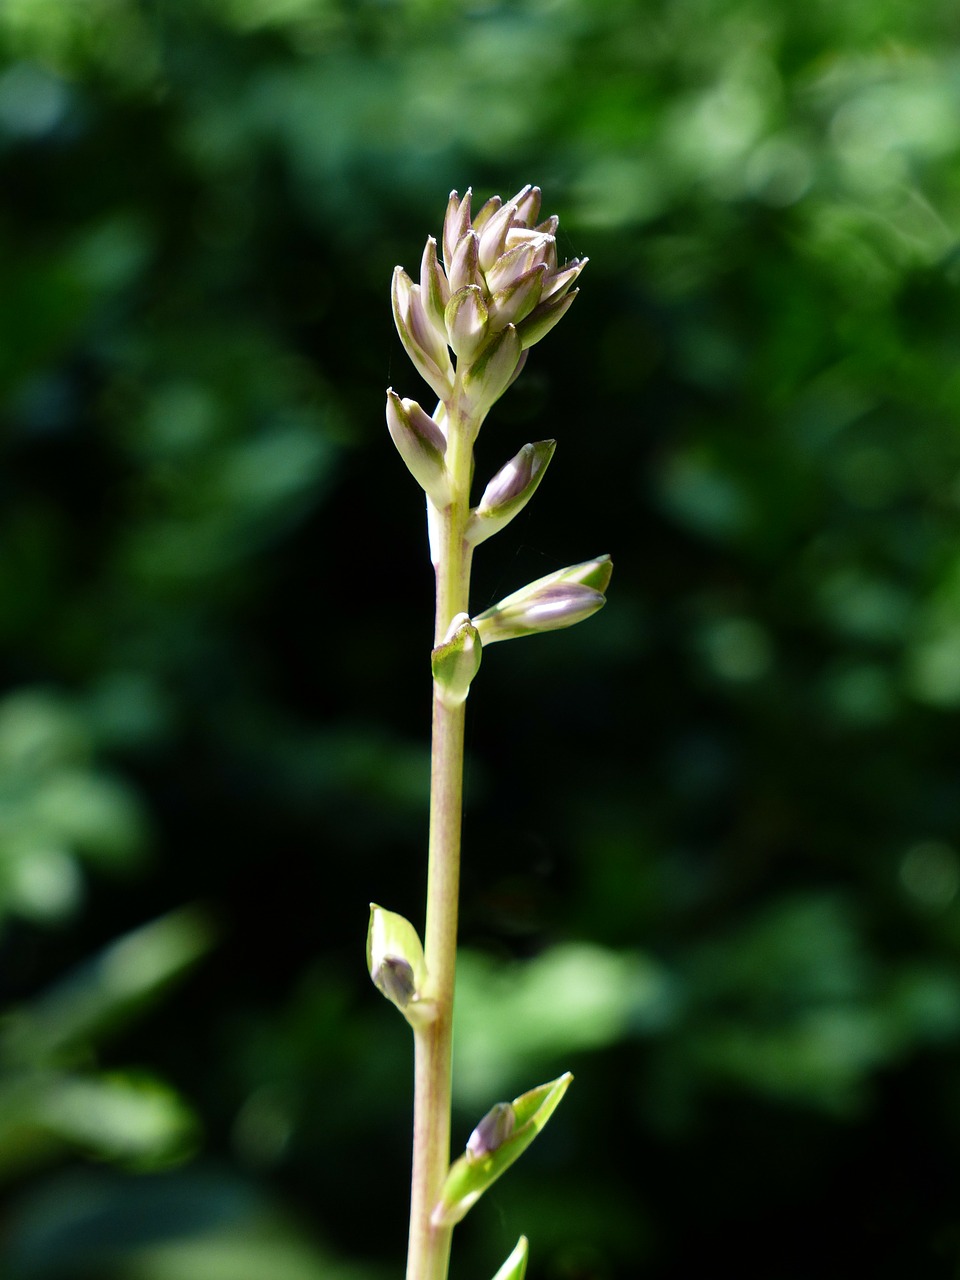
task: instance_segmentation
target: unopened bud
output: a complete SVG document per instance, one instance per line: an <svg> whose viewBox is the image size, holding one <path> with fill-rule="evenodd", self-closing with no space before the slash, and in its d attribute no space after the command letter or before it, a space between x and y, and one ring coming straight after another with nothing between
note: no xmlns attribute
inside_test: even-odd
<svg viewBox="0 0 960 1280"><path fill-rule="evenodd" d="M477 1162L487 1157L500 1148L513 1133L516 1123L516 1115L512 1104L502 1102L494 1105L482 1119L471 1134L466 1145L466 1157L469 1162Z"/></svg>
<svg viewBox="0 0 960 1280"><path fill-rule="evenodd" d="M407 354L417 369L440 399L446 398L452 390L454 374L447 346L427 317L421 298L420 285L414 285L404 270L398 266L394 272L392 294L395 325Z"/></svg>
<svg viewBox="0 0 960 1280"><path fill-rule="evenodd" d="M525 445L513 459L500 469L487 486L477 507L471 515L466 531L466 538L476 545L505 527L527 504L539 485L556 447L554 439Z"/></svg>
<svg viewBox="0 0 960 1280"><path fill-rule="evenodd" d="M434 1003L421 997L427 977L422 945L414 927L402 916L371 903L367 943L367 960L370 976L378 990L400 1010L412 1025L419 1025L432 1019L435 1015Z"/></svg>
<svg viewBox="0 0 960 1280"><path fill-rule="evenodd" d="M438 695L445 706L454 707L463 703L468 695L471 683L479 668L482 655L482 648L476 628L467 614L461 613L453 619L444 642L433 650L431 656L432 673L437 686Z"/></svg>
<svg viewBox="0 0 960 1280"><path fill-rule="evenodd" d="M452 295L445 309L444 318L450 345L459 359L467 362L472 361L486 340L488 329L488 310L479 285L469 284Z"/></svg>
<svg viewBox="0 0 960 1280"><path fill-rule="evenodd" d="M385 956L371 972L371 977L374 984L389 1000L402 1009L408 1005L416 993L416 987L411 964L402 958L394 956Z"/></svg>
<svg viewBox="0 0 960 1280"><path fill-rule="evenodd" d="M439 426L416 401L400 397L391 389L387 389L386 420L391 437L407 468L438 509L444 508L450 501L449 483L444 460L447 442Z"/></svg>
<svg viewBox="0 0 960 1280"><path fill-rule="evenodd" d="M462 378L465 406L478 421L482 420L488 410L504 392L512 380L522 353L521 341L515 326L509 325L489 339L476 358L464 371Z"/></svg>
<svg viewBox="0 0 960 1280"><path fill-rule="evenodd" d="M473 619L483 645L540 632L565 628L588 618L605 604L605 592L612 573L612 563L608 555L544 576L514 593Z"/></svg>
<svg viewBox="0 0 960 1280"><path fill-rule="evenodd" d="M551 298L541 303L517 326L523 347L528 348L538 342L551 331L566 313L579 291L574 289L563 294L559 299Z"/></svg>
<svg viewBox="0 0 960 1280"><path fill-rule="evenodd" d="M444 311L450 296L450 290L446 276L438 261L436 240L431 235L427 241L421 263L420 281L421 299L425 314L442 340L445 341Z"/></svg>

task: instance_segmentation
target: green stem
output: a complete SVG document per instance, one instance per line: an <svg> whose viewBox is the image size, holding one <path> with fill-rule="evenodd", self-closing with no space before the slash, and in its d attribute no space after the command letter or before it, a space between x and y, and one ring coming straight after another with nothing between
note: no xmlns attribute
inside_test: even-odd
<svg viewBox="0 0 960 1280"><path fill-rule="evenodd" d="M465 702L453 708L443 704L435 684L433 698L431 791L427 896L424 948L428 979L427 995L436 1005L436 1018L415 1030L414 1138L410 1229L406 1280L447 1280L452 1228L437 1228L429 1222L449 1169L453 1006L456 959L464 746ZM472 549L464 538L472 473L473 424L459 413L456 394L448 406L447 466L453 494L452 502L440 515L435 547L437 586L435 644L442 642L453 617L467 610Z"/></svg>

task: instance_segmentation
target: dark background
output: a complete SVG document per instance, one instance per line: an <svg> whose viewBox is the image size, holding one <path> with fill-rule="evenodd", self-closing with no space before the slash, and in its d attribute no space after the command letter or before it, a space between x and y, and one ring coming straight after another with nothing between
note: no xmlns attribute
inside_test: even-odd
<svg viewBox="0 0 960 1280"><path fill-rule="evenodd" d="M530 1280L672 1280L729 1269L745 1279L955 1277L960 1251L956 1172L960 1134L960 240L960 20L952 3L735 0L447 2L435 0L9 0L0 10L0 677L0 1272L11 1280L380 1280L401 1274L406 1219L411 1068L407 1030L369 985L362 956L369 901L422 919L432 593L420 498L385 435L383 389L427 396L392 330L388 289L395 262L413 271L454 187L507 196L531 180L561 219L560 258L590 255L579 300L490 418L477 448L480 481L528 441L556 435L558 453L532 506L477 555L475 609L558 567L609 551L617 564L607 609L581 628L492 649L470 697L455 1138L461 1142L489 1105L571 1068L577 1080L547 1132L456 1232L453 1277L490 1277L523 1231L531 1237Z"/></svg>

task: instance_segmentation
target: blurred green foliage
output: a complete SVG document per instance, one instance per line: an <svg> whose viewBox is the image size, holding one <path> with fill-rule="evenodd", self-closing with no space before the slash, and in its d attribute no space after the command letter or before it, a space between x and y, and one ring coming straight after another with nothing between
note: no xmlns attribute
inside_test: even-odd
<svg viewBox="0 0 960 1280"><path fill-rule="evenodd" d="M391 329L387 287L396 261L413 268L452 187L507 194L534 180L562 221L561 256L590 255L578 304L497 408L479 443L479 484L530 438L558 437L549 481L512 530L477 557L477 608L553 569L610 550L617 565L609 607L585 628L494 650L471 698L456 1142L492 1104L571 1067L577 1079L553 1124L458 1229L456 1276L490 1276L523 1230L531 1239L530 1280L671 1280L728 1266L749 1278L953 1276L960 1258L954 1179L960 1132L960 805L955 746L960 708L960 20L955 4L849 0L774 6L758 0L354 0L7 0L0 8L0 405L0 976L0 1271L11 1280L371 1280L399 1273L404 1244L411 1069L405 1028L367 986L362 945L371 898L418 920L423 887L431 589L420 502L383 429L383 388L423 395Z"/></svg>

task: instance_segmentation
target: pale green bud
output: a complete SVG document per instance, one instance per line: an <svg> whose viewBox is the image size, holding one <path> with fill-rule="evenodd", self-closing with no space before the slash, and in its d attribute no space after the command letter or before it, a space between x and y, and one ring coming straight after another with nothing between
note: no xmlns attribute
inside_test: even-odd
<svg viewBox="0 0 960 1280"><path fill-rule="evenodd" d="M465 612L454 617L443 642L432 651L431 658L432 671L441 703L451 708L462 704L468 695L471 683L479 668L482 655L482 647L475 627Z"/></svg>
<svg viewBox="0 0 960 1280"><path fill-rule="evenodd" d="M371 903L367 942L367 963L371 979L384 996L400 1010L411 1025L422 1025L434 1019L436 1011L433 1002L422 997L427 975L422 945L415 929L404 917Z"/></svg>
<svg viewBox="0 0 960 1280"><path fill-rule="evenodd" d="M452 392L454 373L447 346L427 318L421 301L419 285L414 285L404 270L398 266L394 271L392 294L394 317L397 330L409 358L440 399L445 399Z"/></svg>
<svg viewBox="0 0 960 1280"><path fill-rule="evenodd" d="M496 1103L481 1120L472 1132L467 1142L465 1152L468 1162L476 1162L486 1158L501 1147L512 1134L516 1125L516 1115L512 1103Z"/></svg>
<svg viewBox="0 0 960 1280"><path fill-rule="evenodd" d="M474 619L483 646L503 640L568 627L588 618L605 604L605 592L612 573L612 563L608 555L545 576L507 597Z"/></svg>
<svg viewBox="0 0 960 1280"><path fill-rule="evenodd" d="M484 274L489 289L494 292L504 290L538 265L545 265L549 271L555 270L556 256L554 237L528 231L522 238L498 258Z"/></svg>
<svg viewBox="0 0 960 1280"><path fill-rule="evenodd" d="M508 233L515 222L522 222L518 215L518 204L531 190L529 185L490 216L481 232L479 250L480 267L486 274L504 252Z"/></svg>
<svg viewBox="0 0 960 1280"><path fill-rule="evenodd" d="M444 263L449 274L451 268L455 251L461 239L471 227L471 217L470 210L472 189L468 188L462 200L456 191L452 191L449 196L447 210L445 215L442 235L443 255Z"/></svg>
<svg viewBox="0 0 960 1280"><path fill-rule="evenodd" d="M579 291L574 288L557 299L552 298L539 304L517 327L525 350L541 340L563 318Z"/></svg>
<svg viewBox="0 0 960 1280"><path fill-rule="evenodd" d="M462 238L456 248L449 270L449 284L451 295L464 288L471 285L481 286L483 279L479 271L478 258L479 236L471 229Z"/></svg>
<svg viewBox="0 0 960 1280"><path fill-rule="evenodd" d="M420 282L421 300L425 314L442 340L446 341L446 330L444 322L444 311L450 296L450 290L447 279L437 257L437 244L434 237L429 237L421 261Z"/></svg>
<svg viewBox="0 0 960 1280"><path fill-rule="evenodd" d="M517 324L527 316L540 302L547 269L546 264L540 263L493 295L490 309L494 327L499 329L510 323Z"/></svg>
<svg viewBox="0 0 960 1280"><path fill-rule="evenodd" d="M459 360L469 362L476 356L488 336L488 309L484 301L480 287L476 285L468 285L452 295L446 307L444 317L449 342Z"/></svg>
<svg viewBox="0 0 960 1280"><path fill-rule="evenodd" d="M463 372L462 384L466 406L479 422L507 388L515 375L522 352L521 343L516 326L508 325L489 339L476 358Z"/></svg>
<svg viewBox="0 0 960 1280"><path fill-rule="evenodd" d="M391 437L408 469L436 507L442 509L450 503L449 483L445 464L446 438L438 425L415 400L401 399L392 389L387 388L386 419Z"/></svg>
<svg viewBox="0 0 960 1280"><path fill-rule="evenodd" d="M502 529L523 509L535 492L555 451L556 441L548 440L525 445L515 457L497 472L486 488L477 507L471 514L466 530L466 538L475 545Z"/></svg>

